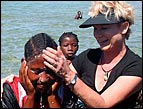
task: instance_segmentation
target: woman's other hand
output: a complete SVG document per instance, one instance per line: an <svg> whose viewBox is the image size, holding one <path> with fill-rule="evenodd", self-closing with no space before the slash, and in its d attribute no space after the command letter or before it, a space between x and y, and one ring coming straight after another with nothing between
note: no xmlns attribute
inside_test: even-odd
<svg viewBox="0 0 143 109"><path fill-rule="evenodd" d="M34 95L36 91L35 91L34 87L29 79L27 74L28 72L28 66L26 66L26 62L25 59L23 59L21 65L19 72L20 82L26 91L27 95Z"/></svg>

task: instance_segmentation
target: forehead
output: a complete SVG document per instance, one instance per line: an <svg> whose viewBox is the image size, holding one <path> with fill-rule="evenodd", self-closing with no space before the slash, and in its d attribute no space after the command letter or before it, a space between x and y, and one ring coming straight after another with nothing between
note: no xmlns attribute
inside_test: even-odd
<svg viewBox="0 0 143 109"><path fill-rule="evenodd" d="M107 27L116 26L120 24L121 23L116 23L112 24L96 24L92 26L94 27Z"/></svg>
<svg viewBox="0 0 143 109"><path fill-rule="evenodd" d="M40 65L44 66L44 62L43 64L44 60L45 59L41 56L43 55L37 55L39 56L35 56L35 58L29 61L28 60L28 64L27 62L28 66L32 66L37 65L42 66Z"/></svg>
<svg viewBox="0 0 143 109"><path fill-rule="evenodd" d="M72 41L76 42L78 41L74 38L76 37L69 36L68 38L68 36L64 38L62 42L68 41Z"/></svg>

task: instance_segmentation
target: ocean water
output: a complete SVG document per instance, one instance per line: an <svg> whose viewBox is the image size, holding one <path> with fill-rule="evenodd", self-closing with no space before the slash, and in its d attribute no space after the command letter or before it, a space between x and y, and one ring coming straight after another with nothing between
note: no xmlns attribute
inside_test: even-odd
<svg viewBox="0 0 143 109"><path fill-rule="evenodd" d="M88 14L89 9L90 5L90 1L1 1L1 78L2 78L12 73L14 74L18 74L20 65L20 61L23 56L24 50L24 45L29 38L34 35L41 32L44 32L48 34L53 37L53 38L58 44L58 39L63 32L67 32L71 31L77 34L80 42L79 43L79 51L76 53L78 54L84 50L88 48L95 48L99 47L98 43L96 41L93 36L93 29L91 28L82 29L78 27L81 23L82 23L89 17ZM130 37L126 42L129 47L136 53L142 57L142 1L127 1L134 6L135 10L135 23L131 28L133 32ZM83 19L78 20L74 20L74 17L79 9L81 11L83 12Z"/></svg>

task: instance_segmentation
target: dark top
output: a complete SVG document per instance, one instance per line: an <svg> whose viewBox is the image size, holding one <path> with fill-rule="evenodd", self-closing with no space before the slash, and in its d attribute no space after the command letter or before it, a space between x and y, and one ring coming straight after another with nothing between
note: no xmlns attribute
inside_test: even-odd
<svg viewBox="0 0 143 109"><path fill-rule="evenodd" d="M95 91L100 94L104 92L111 84L115 82L118 77L123 75L126 76L137 76L142 77L142 61L141 57L140 57L134 53L127 47L127 50L124 56L120 61L113 69L108 80L106 84L100 92L97 91L95 85L95 75L97 66L99 62L99 60L101 56L102 52L99 48L95 49L89 49L83 52L77 57L72 62L72 63L79 75L79 76L84 83L85 83L91 88ZM123 101L114 107L117 108L122 108L127 109L132 108L136 105L135 104L138 94L138 92L134 94L127 99Z"/></svg>
<svg viewBox="0 0 143 109"><path fill-rule="evenodd" d="M60 87L61 89L59 90L62 90L63 98L62 96L63 100L62 103L61 108L84 108L85 106L84 105L78 98L70 89L67 85L63 84L62 83L62 87ZM72 58L74 59L69 59L71 60L75 59L77 56L76 55Z"/></svg>

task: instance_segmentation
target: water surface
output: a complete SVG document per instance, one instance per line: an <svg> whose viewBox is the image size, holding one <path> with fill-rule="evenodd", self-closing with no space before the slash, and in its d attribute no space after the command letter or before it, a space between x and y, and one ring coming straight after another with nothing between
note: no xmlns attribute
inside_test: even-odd
<svg viewBox="0 0 143 109"><path fill-rule="evenodd" d="M90 4L90 1L2 1L1 4L1 77L4 77L12 73L14 74L18 74L20 63L20 61L23 56L24 49L23 47L27 40L32 36L40 32L44 32L48 34L53 37L57 43L58 39L63 32L67 32L71 31L77 34L80 42L79 43L79 51L76 53L78 54L84 50L88 48L95 48L99 47L99 46L93 36L93 29L91 28L82 29L78 27L78 26L86 20L89 16L87 15L88 13L89 8ZM131 28L133 32L127 42L128 46L136 53L142 57L142 1L129 1L135 8L135 23ZM74 17L79 9L81 11L83 12L83 19L79 20L74 20Z"/></svg>

